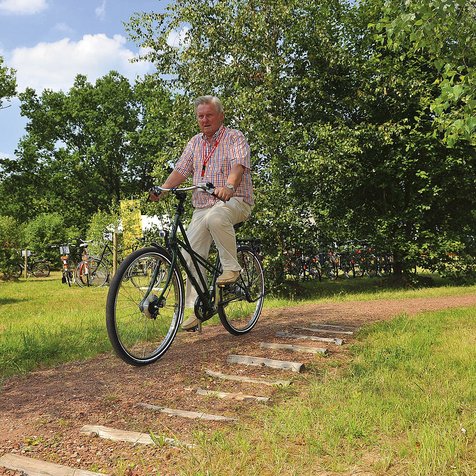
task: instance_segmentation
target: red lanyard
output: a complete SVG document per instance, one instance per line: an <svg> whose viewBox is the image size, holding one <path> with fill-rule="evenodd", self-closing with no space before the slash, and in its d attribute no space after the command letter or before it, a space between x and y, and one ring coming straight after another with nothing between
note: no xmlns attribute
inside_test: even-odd
<svg viewBox="0 0 476 476"><path fill-rule="evenodd" d="M206 141L204 144L204 153L205 157L202 164L201 177L204 177L205 173L206 167L210 159L214 154L219 143L224 133L225 129L225 127L223 127L212 148L209 153L205 155L205 152L207 147Z"/></svg>

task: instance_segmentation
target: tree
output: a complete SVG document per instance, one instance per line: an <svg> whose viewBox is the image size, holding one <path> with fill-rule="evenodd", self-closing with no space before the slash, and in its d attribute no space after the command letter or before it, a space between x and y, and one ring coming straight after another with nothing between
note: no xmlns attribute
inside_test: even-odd
<svg viewBox="0 0 476 476"><path fill-rule="evenodd" d="M323 0L280 1L257 0L195 1L179 0L163 14L138 14L129 22L130 37L146 49L145 58L156 63L158 74L183 96L175 102L173 118L179 140L169 146L177 154L190 134L191 115L190 98L210 92L221 96L229 113L227 121L245 131L252 148L258 209L254 212L253 231L265 239L265 254L273 260L276 281L282 277L283 251L293 245L319 247L319 241L367 238L394 253L399 273L420 264L433 268L446 259L449 252L462 252L469 237L475 236L474 196L475 156L472 111L474 86L474 7L460 0L450 9L446 0L406 2ZM432 35L444 32L443 38L430 47ZM457 31L462 14L466 15L461 32ZM183 38L180 44L170 41L172 36ZM442 16L449 13L448 31ZM426 32L418 37L421 27Z"/></svg>
<svg viewBox="0 0 476 476"><path fill-rule="evenodd" d="M451 147L459 141L466 141L476 146L476 4L468 0L435 0L429 1L418 0L410 2L400 2L386 3L383 10L384 15L374 26L379 33L377 39L391 51L406 51L410 54L424 56L437 72L435 82L440 92L430 104L431 111L435 114L435 123L443 136L443 140Z"/></svg>
<svg viewBox="0 0 476 476"><path fill-rule="evenodd" d="M369 58L360 69L365 80L360 87L364 114L361 124L366 130L366 144L362 161L372 176L355 194L357 205L370 206L369 196L378 197L371 210L376 225L373 235L390 245L402 267L418 264L434 269L452 265L452 255L465 255L471 251L473 237L476 231L474 185L476 178L476 159L473 122L475 98L475 88L466 86L474 83L476 51L470 38L475 38L474 8L468 2L448 2L441 0L390 3L370 0L362 3L359 15L362 29L368 24L368 31L359 56ZM466 91L458 97L448 90L454 88Z"/></svg>
<svg viewBox="0 0 476 476"><path fill-rule="evenodd" d="M8 99L12 97L16 94L16 84L15 71L12 69L4 66L4 60L2 56L0 56L0 109L4 108L3 103L4 99Z"/></svg>
<svg viewBox="0 0 476 476"><path fill-rule="evenodd" d="M192 132L191 98L204 94L214 93L220 95L225 105L228 124L244 130L251 145L255 184L258 206L253 215L253 232L265 238L266 255L270 256L277 281L282 277L282 252L294 243L317 246L317 229L306 191L301 190L303 182L296 171L295 149L310 142L309 127L324 121L337 120L344 113L337 108L338 98L350 94L344 86L349 80L345 58L350 58L346 51L340 16L344 15L347 7L337 0L329 0L317 3L310 1L255 1L231 0L218 2L202 0L198 2L180 1L170 6L166 14L139 14L129 24L129 35L148 51L145 57L156 64L157 70L174 90L183 94L175 102L173 121L178 140L170 146L171 155L178 155ZM307 52L305 35L310 33L318 50ZM171 44L170 37L173 32L183 34L182 45ZM314 70L311 78L300 81L310 62ZM279 214L275 203L280 203ZM306 54L310 61L302 60ZM326 115L335 110L331 118Z"/></svg>
<svg viewBox="0 0 476 476"><path fill-rule="evenodd" d="M20 95L22 112L29 120L26 129L27 135L20 141L16 158L1 160L0 189L3 197L8 198L0 206L4 213L16 216L23 221L27 221L42 213L64 210L66 226L76 225L85 233L90 218L98 209L113 212L121 199L138 193L151 184L152 159L165 133L161 132L154 136L149 132L152 123L157 131L160 126L165 132L169 105L167 93L157 87L152 91L146 80L131 87L127 79L114 71L90 84L83 75L78 75L72 88L68 93L46 90L40 95L30 88Z"/></svg>
<svg viewBox="0 0 476 476"><path fill-rule="evenodd" d="M14 266L17 264L19 257L18 252L21 246L20 229L20 225L13 217L0 215L0 276L3 276L3 271L9 269L10 266Z"/></svg>
<svg viewBox="0 0 476 476"><path fill-rule="evenodd" d="M66 227L65 222L65 216L57 211L52 213L43 213L28 222L24 227L22 235L22 246L32 252L36 258L48 259L57 265L60 265L59 254L59 246L64 243L76 243L79 233L78 227Z"/></svg>

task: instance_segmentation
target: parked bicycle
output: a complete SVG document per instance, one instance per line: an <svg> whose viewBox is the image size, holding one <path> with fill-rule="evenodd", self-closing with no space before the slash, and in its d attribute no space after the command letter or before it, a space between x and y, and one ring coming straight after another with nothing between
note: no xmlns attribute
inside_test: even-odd
<svg viewBox="0 0 476 476"><path fill-rule="evenodd" d="M48 277L50 274L50 267L48 263L44 260L35 260L30 257L30 254L27 260L27 276L42 277ZM23 258L19 257L17 261L6 265L2 272L5 279L17 279L21 277L25 270L25 263Z"/></svg>
<svg viewBox="0 0 476 476"><path fill-rule="evenodd" d="M71 260L70 253L70 249L71 243L64 243L59 245L51 245L51 248L59 248L61 262L62 264L62 284L68 284L71 288L71 285L74 281L74 270L75 266L73 261Z"/></svg>
<svg viewBox="0 0 476 476"><path fill-rule="evenodd" d="M258 241L253 239L243 240L237 239L237 256L242 269L240 277L236 283L220 287L215 283L222 270L217 252L208 259L203 258L191 248L182 220L185 212L186 192L199 188L205 192L213 193L214 187L210 183L183 188L167 189L155 187L154 192L169 191L177 200L174 216L165 247L154 244L133 252L123 261L111 282L106 305L106 321L109 338L117 355L129 364L138 366L153 363L162 357L171 345L183 320L185 297L182 271L198 293L194 308L195 314L202 323L218 314L220 320L227 331L234 335L242 335L252 330L260 316L265 296L264 275L258 251ZM183 253L191 255L191 266L187 262Z"/></svg>
<svg viewBox="0 0 476 476"><path fill-rule="evenodd" d="M108 281L110 273L109 271L110 265L109 255L112 255L112 251L107 242L104 246L99 257L95 256L89 255L88 247L92 240L88 241L80 240L80 248L82 248L82 258L75 269L75 281L78 286L83 287L88 287L92 286L97 287L104 286Z"/></svg>

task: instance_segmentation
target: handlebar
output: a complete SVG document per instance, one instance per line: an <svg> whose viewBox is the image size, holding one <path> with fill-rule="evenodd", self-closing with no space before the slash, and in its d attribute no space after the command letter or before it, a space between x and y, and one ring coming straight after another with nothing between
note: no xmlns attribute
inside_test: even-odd
<svg viewBox="0 0 476 476"><path fill-rule="evenodd" d="M200 184L180 188L176 187L172 188L166 188L159 186L153 186L150 190L150 192L159 195L163 192L171 192L173 193L178 192L182 192L191 191L196 189L200 189L212 195L214 194L215 187L210 181L205 183L198 183Z"/></svg>

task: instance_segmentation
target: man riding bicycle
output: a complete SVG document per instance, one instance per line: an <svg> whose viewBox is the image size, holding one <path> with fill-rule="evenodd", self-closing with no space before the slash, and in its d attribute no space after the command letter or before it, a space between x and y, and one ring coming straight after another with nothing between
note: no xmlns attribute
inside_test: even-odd
<svg viewBox="0 0 476 476"><path fill-rule="evenodd" d="M214 195L195 189L192 198L194 212L187 231L187 236L193 249L203 257L207 259L212 241L214 241L218 251L223 271L216 281L219 286L235 283L240 275L241 268L237 260L236 239L234 225L248 219L254 203L250 169L250 147L241 131L224 127L224 111L220 100L213 96L203 96L196 99L194 103L197 121L201 132L193 137L188 143L174 169L161 187L166 188L175 188L192 175L194 184L210 182L215 185ZM186 285L186 308L193 308L197 295L188 279ZM200 323L196 316L192 315L181 325L184 330L192 329ZM157 202L162 196L151 192L150 199Z"/></svg>

